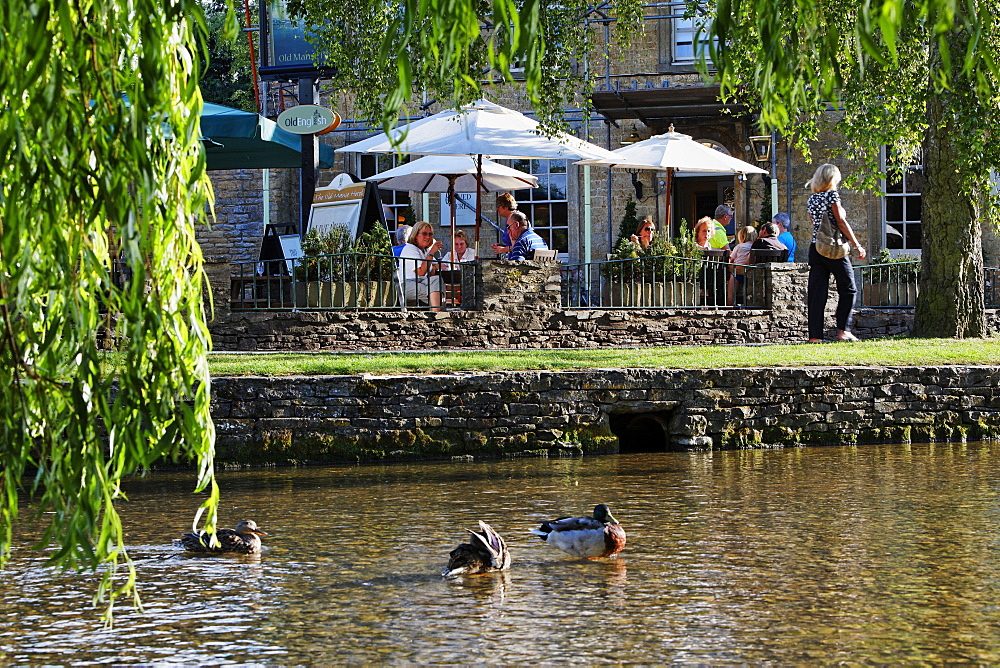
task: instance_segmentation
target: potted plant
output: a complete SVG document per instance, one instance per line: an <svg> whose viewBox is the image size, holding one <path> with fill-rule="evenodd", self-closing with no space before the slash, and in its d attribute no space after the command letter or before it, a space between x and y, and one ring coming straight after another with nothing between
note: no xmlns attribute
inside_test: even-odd
<svg viewBox="0 0 1000 668"><path fill-rule="evenodd" d="M694 279L698 272L696 260L701 258L702 252L695 242L686 221L682 220L681 236L673 242L662 235L655 237L647 249L643 249L631 242L628 235L622 235L601 271L604 278L604 304L610 306L624 306L649 307L693 305L695 292Z"/></svg>
<svg viewBox="0 0 1000 668"><path fill-rule="evenodd" d="M635 200L629 198L619 228L618 238L606 262L601 264L603 302L604 306L635 306L637 301L633 295L633 287L641 276L641 270L637 260L642 252L630 239L638 223Z"/></svg>
<svg viewBox="0 0 1000 668"><path fill-rule="evenodd" d="M694 306L697 294L696 280L700 272L700 261L703 256L703 250L697 245L693 232L685 219L681 219L680 234L674 241L660 240L662 247L657 246L657 239L651 246L658 257L657 280L662 282L663 306Z"/></svg>
<svg viewBox="0 0 1000 668"><path fill-rule="evenodd" d="M884 248L872 258L869 265L859 268L862 286L862 305L870 307L893 306L915 306L918 294L919 256L904 254L892 255L889 250Z"/></svg>
<svg viewBox="0 0 1000 668"><path fill-rule="evenodd" d="M296 304L300 306L317 307L326 307L354 305L353 291L348 290L344 280L352 273L350 253L354 243L351 233L346 227L334 226L322 234L314 230L307 233L302 243L303 257L297 260L294 273L297 282L296 291Z"/></svg>

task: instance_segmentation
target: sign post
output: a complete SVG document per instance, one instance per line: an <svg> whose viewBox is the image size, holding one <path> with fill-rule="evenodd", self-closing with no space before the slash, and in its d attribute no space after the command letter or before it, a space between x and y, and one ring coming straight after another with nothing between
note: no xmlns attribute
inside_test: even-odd
<svg viewBox="0 0 1000 668"><path fill-rule="evenodd" d="M260 20L261 57L260 76L264 81L289 81L298 83L298 100L301 105L314 105L318 100L318 78L334 76L336 71L316 62L315 49L307 39L304 25L290 16L287 9L287 0L262 0L259 4ZM302 136L302 158L299 183L300 209L299 234L304 236L306 229L319 169L318 141L314 133L304 134Z"/></svg>

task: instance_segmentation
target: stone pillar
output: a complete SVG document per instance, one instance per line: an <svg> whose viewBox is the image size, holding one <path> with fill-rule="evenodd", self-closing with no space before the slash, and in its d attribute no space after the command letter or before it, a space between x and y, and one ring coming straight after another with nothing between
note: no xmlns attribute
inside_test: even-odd
<svg viewBox="0 0 1000 668"><path fill-rule="evenodd" d="M800 340L807 336L807 305L806 301L809 266L804 263L770 263L765 265L766 297L765 307L772 310L772 319L781 324L781 330L786 332L788 341ZM828 311L831 316L836 302L835 298L828 301Z"/></svg>
<svg viewBox="0 0 1000 668"><path fill-rule="evenodd" d="M230 308L231 265L224 257L218 258L206 257L203 266L207 280L206 291L206 313L209 320L213 319L208 300L208 291L210 291L212 300L211 304L214 305L214 319L229 315Z"/></svg>
<svg viewBox="0 0 1000 668"><path fill-rule="evenodd" d="M561 308L561 264L556 262L537 262L525 260L512 261L502 260L481 260L482 289L478 292L481 298L480 310L489 311L501 311L514 308L520 311L531 310L555 310Z"/></svg>

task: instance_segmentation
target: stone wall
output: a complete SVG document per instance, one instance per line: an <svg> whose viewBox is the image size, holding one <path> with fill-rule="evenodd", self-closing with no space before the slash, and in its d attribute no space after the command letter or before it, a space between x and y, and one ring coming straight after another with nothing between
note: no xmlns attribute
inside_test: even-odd
<svg viewBox="0 0 1000 668"><path fill-rule="evenodd" d="M422 376L338 376L283 378L213 378L213 411L218 435L216 459L221 463L260 464L495 456L536 456L694 448L738 448L924 440L980 440L1000 437L1000 367L945 367L889 368L784 368L677 370L624 369L571 372L536 371Z"/></svg>
<svg viewBox="0 0 1000 668"><path fill-rule="evenodd" d="M621 309L568 310L561 308L559 264L526 262L483 261L478 310L432 312L422 311L286 311L230 312L225 308L229 281L222 266L212 274L225 282L215 288L217 317L210 323L215 350L388 350L470 348L578 348L717 343L737 344L777 342L800 343L806 339L806 304L807 265L786 263L767 265L765 282L770 288L766 308L670 309L629 310ZM906 334L912 326L913 308L894 309L856 309L853 330L861 339ZM832 287L827 307L828 339L834 336L833 321L836 293ZM991 331L1000 333L1000 315L994 310L988 313Z"/></svg>
<svg viewBox="0 0 1000 668"><path fill-rule="evenodd" d="M258 260L265 225L264 216L262 170L254 169L238 170L223 170L209 172L215 197L214 216L207 225L200 225L196 230L197 238L207 263L245 262ZM272 169L270 173L270 223L298 223L297 192L298 175L295 169Z"/></svg>

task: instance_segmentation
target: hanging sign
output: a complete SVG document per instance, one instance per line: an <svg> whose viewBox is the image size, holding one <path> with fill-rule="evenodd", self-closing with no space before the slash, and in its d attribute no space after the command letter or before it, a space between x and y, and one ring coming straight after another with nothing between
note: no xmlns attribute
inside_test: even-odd
<svg viewBox="0 0 1000 668"><path fill-rule="evenodd" d="M308 134L322 134L330 131L339 126L341 119L339 114L322 106L306 104L308 105L300 105L286 109L277 117L277 123L280 128L290 133L303 135Z"/></svg>

